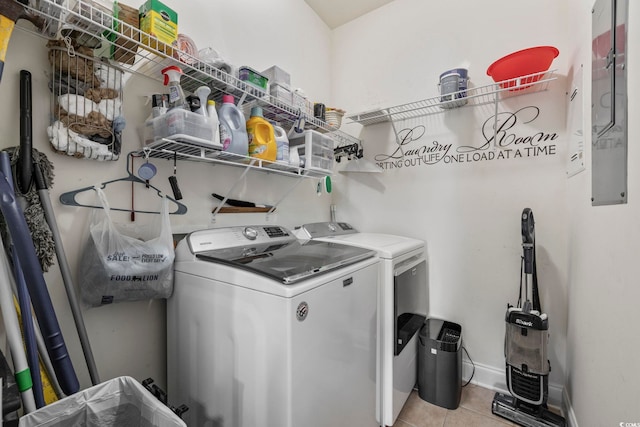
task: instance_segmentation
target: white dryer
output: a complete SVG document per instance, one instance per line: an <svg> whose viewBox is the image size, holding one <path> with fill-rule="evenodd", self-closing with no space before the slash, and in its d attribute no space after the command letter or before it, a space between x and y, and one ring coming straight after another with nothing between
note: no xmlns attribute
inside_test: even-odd
<svg viewBox="0 0 640 427"><path fill-rule="evenodd" d="M388 234L359 232L347 222L322 222L303 225L295 231L299 239L312 239L316 241L334 242L362 248L375 250L381 261L380 267L378 311L379 315L378 346L378 383L376 417L380 425L392 426L416 383L417 377L418 332L428 313L428 297L427 266L425 244L423 240Z"/></svg>
<svg viewBox="0 0 640 427"><path fill-rule="evenodd" d="M183 415L187 424L193 426L238 427L326 427L375 426L376 380L377 277L379 261L374 251L330 242L300 242L287 228L276 226L253 226L210 229L192 233L180 242L176 250L174 295L168 300L168 391L171 402L188 404L190 410Z"/></svg>

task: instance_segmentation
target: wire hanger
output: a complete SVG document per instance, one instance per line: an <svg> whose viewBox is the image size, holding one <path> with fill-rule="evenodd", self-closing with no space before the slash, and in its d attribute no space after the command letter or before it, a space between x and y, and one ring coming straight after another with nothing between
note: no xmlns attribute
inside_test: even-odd
<svg viewBox="0 0 640 427"><path fill-rule="evenodd" d="M136 176L129 169L129 158L134 156L132 152L127 155L127 176L120 178L103 182L99 184L101 189L103 189L109 184L116 182L130 182L139 183L155 190L159 197L165 197L161 190ZM76 195L91 190L95 190L95 186L88 186L79 189L64 193L60 195L60 202L65 205L79 207L102 208L102 206L85 204L79 203L76 199ZM187 211L187 207L173 198L166 196L168 200L177 205L177 210L169 214L184 215ZM159 211L150 211L119 208L112 208L110 210L119 211L154 214L159 214Z"/></svg>

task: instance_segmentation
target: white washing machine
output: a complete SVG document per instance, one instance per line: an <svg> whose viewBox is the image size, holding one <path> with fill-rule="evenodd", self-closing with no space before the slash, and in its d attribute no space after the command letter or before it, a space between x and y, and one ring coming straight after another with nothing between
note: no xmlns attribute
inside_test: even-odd
<svg viewBox="0 0 640 427"><path fill-rule="evenodd" d="M300 242L288 229L277 226L251 226L204 230L192 233L180 242L176 250L174 295L168 300L168 390L170 402L190 406L184 417L188 425L200 427L281 427L376 426L376 372L377 280L379 261L374 251L340 244L316 241Z"/></svg>
<svg viewBox="0 0 640 427"><path fill-rule="evenodd" d="M322 222L303 225L295 231L299 238L338 243L375 250L381 261L380 269L378 310L379 316L378 347L378 381L376 419L382 426L392 426L416 383L417 377L418 332L428 313L427 266L424 241L407 237L376 233L361 233L345 222Z"/></svg>

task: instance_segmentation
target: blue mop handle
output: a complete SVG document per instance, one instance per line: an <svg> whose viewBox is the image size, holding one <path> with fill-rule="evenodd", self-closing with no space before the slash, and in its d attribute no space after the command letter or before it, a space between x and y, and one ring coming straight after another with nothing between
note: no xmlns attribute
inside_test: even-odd
<svg viewBox="0 0 640 427"><path fill-rule="evenodd" d="M46 346L53 365L56 376L64 393L68 395L76 393L79 389L79 383L66 347L44 279L41 267L38 260L23 213L18 205L5 175L0 171L0 208L7 224L18 256L24 266L23 270L31 298L32 305L42 331Z"/></svg>

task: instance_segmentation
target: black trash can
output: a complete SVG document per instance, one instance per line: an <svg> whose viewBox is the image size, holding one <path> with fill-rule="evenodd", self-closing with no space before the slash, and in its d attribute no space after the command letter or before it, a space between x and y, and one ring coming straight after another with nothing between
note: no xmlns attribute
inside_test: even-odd
<svg viewBox="0 0 640 427"><path fill-rule="evenodd" d="M418 389L420 398L435 405L450 409L455 409L460 405L462 382L462 327L458 324L444 320L428 318L419 332L418 371Z"/></svg>

